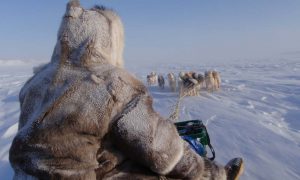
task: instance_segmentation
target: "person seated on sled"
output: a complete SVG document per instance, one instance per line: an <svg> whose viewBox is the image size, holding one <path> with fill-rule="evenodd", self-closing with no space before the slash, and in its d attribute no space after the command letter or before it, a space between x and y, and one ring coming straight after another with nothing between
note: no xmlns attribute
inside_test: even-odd
<svg viewBox="0 0 300 180"><path fill-rule="evenodd" d="M57 41L51 61L37 72L22 88L19 95L21 109L18 132L11 145L9 160L15 172L14 179L88 179L156 179L160 176L183 179L226 179L228 174L225 168L196 154L186 142L182 140L172 122L163 118L154 111L150 94L142 83L122 68L123 62L122 58L124 42L123 26L119 17L111 10L97 6L91 9L84 9L80 6L79 1L70 1L68 5L59 30ZM233 162L227 169L234 169Z"/></svg>

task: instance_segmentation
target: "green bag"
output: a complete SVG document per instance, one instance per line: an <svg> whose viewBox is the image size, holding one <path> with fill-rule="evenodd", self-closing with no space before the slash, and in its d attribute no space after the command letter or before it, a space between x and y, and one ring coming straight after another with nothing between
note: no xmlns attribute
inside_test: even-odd
<svg viewBox="0 0 300 180"><path fill-rule="evenodd" d="M215 152L210 142L210 138L208 133L206 127L201 120L189 120L187 121L178 122L174 123L180 136L185 140L198 152L197 149L201 148L204 147L204 149L203 153L197 153L200 154L202 156L206 157L207 153L206 149L207 145L210 149L213 156L208 159L213 160L215 159ZM199 144L197 146L197 142L200 143L201 144L199 147ZM197 141L196 143L192 141Z"/></svg>

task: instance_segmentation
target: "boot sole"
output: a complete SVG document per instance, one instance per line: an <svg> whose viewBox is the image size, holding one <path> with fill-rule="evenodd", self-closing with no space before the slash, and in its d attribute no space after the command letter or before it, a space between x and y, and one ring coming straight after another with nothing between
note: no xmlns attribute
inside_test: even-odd
<svg viewBox="0 0 300 180"><path fill-rule="evenodd" d="M243 174L244 170L244 162L243 159L238 173L234 179L235 180L239 180L239 177Z"/></svg>

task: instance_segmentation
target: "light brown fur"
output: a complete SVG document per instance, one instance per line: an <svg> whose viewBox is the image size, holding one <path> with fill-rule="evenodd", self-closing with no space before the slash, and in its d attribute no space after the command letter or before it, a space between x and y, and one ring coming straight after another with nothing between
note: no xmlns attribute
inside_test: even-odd
<svg viewBox="0 0 300 180"><path fill-rule="evenodd" d="M216 90L220 89L221 80L219 72L215 71L212 71L212 73L214 80L214 89Z"/></svg>
<svg viewBox="0 0 300 180"><path fill-rule="evenodd" d="M151 72L148 76L147 74L147 82L148 86L156 85L158 80L158 77L156 73L155 72Z"/></svg>
<svg viewBox="0 0 300 180"><path fill-rule="evenodd" d="M168 73L167 78L168 76L168 81L170 89L171 89L171 91L175 92L176 90L176 79L173 73Z"/></svg>
<svg viewBox="0 0 300 180"><path fill-rule="evenodd" d="M185 96L199 96L201 87L200 81L199 81L198 77L194 77L197 75L196 73L191 71L192 72L181 72L179 76L179 79L180 77L182 83L179 94L180 97Z"/></svg>
<svg viewBox="0 0 300 180"><path fill-rule="evenodd" d="M205 73L205 79L206 89L210 91L216 90L215 89L215 83L212 71L208 71L206 72Z"/></svg>

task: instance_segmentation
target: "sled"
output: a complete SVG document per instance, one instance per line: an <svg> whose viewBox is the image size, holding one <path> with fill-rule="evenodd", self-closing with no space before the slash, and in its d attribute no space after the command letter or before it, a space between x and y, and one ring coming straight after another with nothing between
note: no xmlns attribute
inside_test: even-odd
<svg viewBox="0 0 300 180"><path fill-rule="evenodd" d="M180 136L186 141L187 141L194 151L195 150L200 156L205 157L207 157L207 147L209 147L210 151L211 151L212 157L208 157L211 161L215 159L215 152L210 142L209 134L208 133L206 127L201 120L189 120L187 121L183 121L174 123Z"/></svg>

